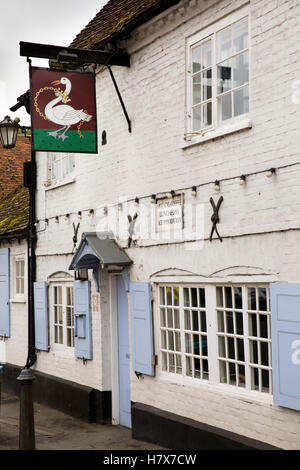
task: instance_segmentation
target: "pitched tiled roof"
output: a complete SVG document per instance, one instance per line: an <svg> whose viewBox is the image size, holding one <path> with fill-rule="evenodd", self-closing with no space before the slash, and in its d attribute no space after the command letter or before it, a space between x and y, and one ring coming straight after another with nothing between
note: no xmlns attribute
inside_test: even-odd
<svg viewBox="0 0 300 470"><path fill-rule="evenodd" d="M121 34L133 29L139 25L160 13L171 6L179 2L181 0L110 0L77 36L70 45L70 47L86 49L100 48L103 44L120 36Z"/></svg>
<svg viewBox="0 0 300 470"><path fill-rule="evenodd" d="M31 157L31 144L30 139L22 135L18 135L16 145L13 149L3 149L0 143L0 200L21 184L23 183L23 165L25 161L29 161Z"/></svg>
<svg viewBox="0 0 300 470"><path fill-rule="evenodd" d="M19 186L1 200L0 201L0 237L3 238L6 236L18 235L25 232L29 225L29 196L28 189L23 186Z"/></svg>

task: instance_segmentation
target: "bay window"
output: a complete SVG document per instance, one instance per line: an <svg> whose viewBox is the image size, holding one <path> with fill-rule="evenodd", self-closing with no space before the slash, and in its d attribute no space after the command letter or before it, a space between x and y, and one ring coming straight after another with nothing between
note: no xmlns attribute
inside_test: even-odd
<svg viewBox="0 0 300 470"><path fill-rule="evenodd" d="M200 286L184 285L160 285L158 291L161 367L162 372L170 373L178 376L238 387L259 392L272 393L272 386L270 312L269 290L267 286L237 285L212 285Z"/></svg>

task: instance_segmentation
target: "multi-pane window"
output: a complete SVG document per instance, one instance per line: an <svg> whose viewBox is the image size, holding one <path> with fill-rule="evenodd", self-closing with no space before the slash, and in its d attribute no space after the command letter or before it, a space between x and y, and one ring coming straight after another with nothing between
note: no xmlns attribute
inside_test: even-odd
<svg viewBox="0 0 300 470"><path fill-rule="evenodd" d="M217 324L218 346L220 378L220 382L245 387L245 361L244 338L243 309L242 287L235 287L226 286L216 288L217 302Z"/></svg>
<svg viewBox="0 0 300 470"><path fill-rule="evenodd" d="M205 289L201 287L188 287L183 289L183 307L184 323L186 375L196 378L208 379L208 362L207 357L208 353L207 334L205 298Z"/></svg>
<svg viewBox="0 0 300 470"><path fill-rule="evenodd" d="M248 19L247 17L221 30L216 35L216 55L217 77L217 99L218 121L219 124L241 115L249 112L249 62L248 39Z"/></svg>
<svg viewBox="0 0 300 470"><path fill-rule="evenodd" d="M159 286L160 333L162 370L168 372L199 379L203 379L256 391L272 393L272 388L270 313L269 289L264 286L226 285L212 286L171 286Z"/></svg>
<svg viewBox="0 0 300 470"><path fill-rule="evenodd" d="M25 263L24 259L16 259L15 262L15 294L18 295L24 295L25 291L24 278L25 280L25 271L24 273L25 267Z"/></svg>
<svg viewBox="0 0 300 470"><path fill-rule="evenodd" d="M270 329L270 309L269 290L264 287L249 287L247 290L248 303L247 308L249 331L250 367L251 371L251 388L260 391L270 391L271 387L271 352Z"/></svg>
<svg viewBox="0 0 300 470"><path fill-rule="evenodd" d="M188 115L189 121L188 134L196 134L221 126L239 118L249 112L249 32L248 17L246 16L241 19L236 20L222 28L216 25L210 29L211 33L198 40L201 34L189 39L189 66Z"/></svg>
<svg viewBox="0 0 300 470"><path fill-rule="evenodd" d="M67 287L66 290L66 324L67 342L67 346L75 347L74 346L74 308L73 291L73 287Z"/></svg>
<svg viewBox="0 0 300 470"><path fill-rule="evenodd" d="M53 317L54 339L54 343L64 345L68 347L74 347L74 334L73 295L73 287L63 285L53 286Z"/></svg>
<svg viewBox="0 0 300 470"><path fill-rule="evenodd" d="M72 175L75 169L75 158L74 154L70 153L50 153L48 159L49 157L49 165L48 163L49 171L49 175L48 177L51 183L62 181L68 177Z"/></svg>
<svg viewBox="0 0 300 470"><path fill-rule="evenodd" d="M221 382L238 386L251 389L266 392L271 392L271 355L270 322L269 291L266 287L246 287L218 286L216 290L217 298L217 317L218 355Z"/></svg>
<svg viewBox="0 0 300 470"><path fill-rule="evenodd" d="M212 125L212 40L210 39L198 45L192 49L192 103L193 125L194 130L204 129Z"/></svg>
<svg viewBox="0 0 300 470"><path fill-rule="evenodd" d="M160 308L160 326L162 361L162 369L166 371L195 378L204 379L208 379L208 368L207 353L208 349L206 329L205 290L202 288L170 286L161 286L159 302Z"/></svg>

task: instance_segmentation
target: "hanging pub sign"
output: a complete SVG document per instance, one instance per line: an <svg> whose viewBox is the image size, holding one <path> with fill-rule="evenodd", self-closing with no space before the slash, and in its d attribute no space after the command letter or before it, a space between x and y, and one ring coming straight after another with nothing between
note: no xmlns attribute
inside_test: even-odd
<svg viewBox="0 0 300 470"><path fill-rule="evenodd" d="M36 67L31 67L31 115L32 125L33 147L35 151L97 153L96 101L95 96L95 77L93 73L70 72Z"/></svg>

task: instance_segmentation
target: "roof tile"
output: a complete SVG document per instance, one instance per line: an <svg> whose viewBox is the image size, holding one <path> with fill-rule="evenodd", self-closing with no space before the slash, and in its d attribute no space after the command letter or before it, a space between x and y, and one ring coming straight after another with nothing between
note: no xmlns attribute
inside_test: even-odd
<svg viewBox="0 0 300 470"><path fill-rule="evenodd" d="M10 235L18 233L24 231L28 228L29 224L29 196L28 189L23 186L19 186L1 200L0 201L0 236L6 235Z"/></svg>
<svg viewBox="0 0 300 470"><path fill-rule="evenodd" d="M16 146L12 149L3 149L0 143L0 200L10 193L14 189L23 183L23 166L25 161L29 161L31 157L31 143L29 139L22 135L19 135L17 139Z"/></svg>
<svg viewBox="0 0 300 470"><path fill-rule="evenodd" d="M173 4L178 3L179 0L110 0L76 37L70 45L70 47L86 49L91 49L99 47L101 43L111 38L117 33L122 31L126 25L126 27L131 25L137 19L150 10L160 6L161 10L169 7Z"/></svg>

